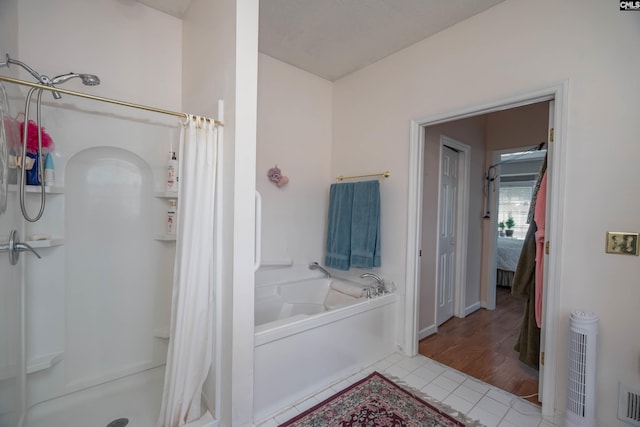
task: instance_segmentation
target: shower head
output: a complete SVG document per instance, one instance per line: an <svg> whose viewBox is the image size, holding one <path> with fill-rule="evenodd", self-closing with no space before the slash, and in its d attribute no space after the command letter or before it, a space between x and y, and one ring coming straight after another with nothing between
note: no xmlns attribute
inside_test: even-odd
<svg viewBox="0 0 640 427"><path fill-rule="evenodd" d="M54 85L58 84L63 83L69 80L69 79L77 77L81 79L83 84L89 86L95 86L100 84L100 79L95 75L90 74L68 73L55 77L51 80L51 84Z"/></svg>

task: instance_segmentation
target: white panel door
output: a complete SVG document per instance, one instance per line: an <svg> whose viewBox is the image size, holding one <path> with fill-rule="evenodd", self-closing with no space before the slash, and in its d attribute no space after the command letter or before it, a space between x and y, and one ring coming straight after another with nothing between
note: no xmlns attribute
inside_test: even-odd
<svg viewBox="0 0 640 427"><path fill-rule="evenodd" d="M458 164L458 152L443 145L441 158L439 212L438 249L438 259L436 285L437 310L436 317L438 326L453 316L454 308L454 292L456 249L456 235Z"/></svg>

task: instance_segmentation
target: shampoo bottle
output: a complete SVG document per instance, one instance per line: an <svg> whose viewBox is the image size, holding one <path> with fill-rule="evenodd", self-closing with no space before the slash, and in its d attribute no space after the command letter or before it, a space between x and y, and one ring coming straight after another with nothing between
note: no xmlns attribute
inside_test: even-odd
<svg viewBox="0 0 640 427"><path fill-rule="evenodd" d="M177 217L176 218L177 210L177 204L176 200L169 200L170 206L167 213L167 234L175 234L176 230L177 222L176 223Z"/></svg>
<svg viewBox="0 0 640 427"><path fill-rule="evenodd" d="M167 164L167 185L166 192L178 192L178 163L175 152L170 152L170 158Z"/></svg>
<svg viewBox="0 0 640 427"><path fill-rule="evenodd" d="M45 160L44 175L45 186L55 186L55 172L54 168L52 155L48 152Z"/></svg>

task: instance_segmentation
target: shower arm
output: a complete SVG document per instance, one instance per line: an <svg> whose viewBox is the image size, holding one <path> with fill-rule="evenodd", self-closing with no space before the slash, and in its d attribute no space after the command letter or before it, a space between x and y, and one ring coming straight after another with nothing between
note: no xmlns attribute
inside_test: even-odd
<svg viewBox="0 0 640 427"><path fill-rule="evenodd" d="M33 69L22 61L11 59L8 53L5 55L6 61L1 63L0 62L0 67L5 67L10 68L9 64L17 65L21 67L31 74L40 84L51 87L55 87L51 80L48 76L39 74ZM53 91L52 94L55 99L60 99L61 97L60 93Z"/></svg>
<svg viewBox="0 0 640 427"><path fill-rule="evenodd" d="M9 64L18 65L27 71L43 85L52 86L51 81L49 77L45 75L41 75L34 70L26 64L21 61L17 60L11 59L8 53L5 55L6 61L2 63L0 63L0 67L5 67L9 68Z"/></svg>

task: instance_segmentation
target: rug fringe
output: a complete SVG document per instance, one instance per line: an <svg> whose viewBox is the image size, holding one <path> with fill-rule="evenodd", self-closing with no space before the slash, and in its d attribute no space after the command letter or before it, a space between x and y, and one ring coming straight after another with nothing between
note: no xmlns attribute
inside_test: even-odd
<svg viewBox="0 0 640 427"><path fill-rule="evenodd" d="M466 424L466 427L486 427L485 425L476 420L471 419L463 413L435 399L422 391L416 389L399 378L396 377L385 372L378 372L404 389L409 393L420 399L424 400L438 409Z"/></svg>

